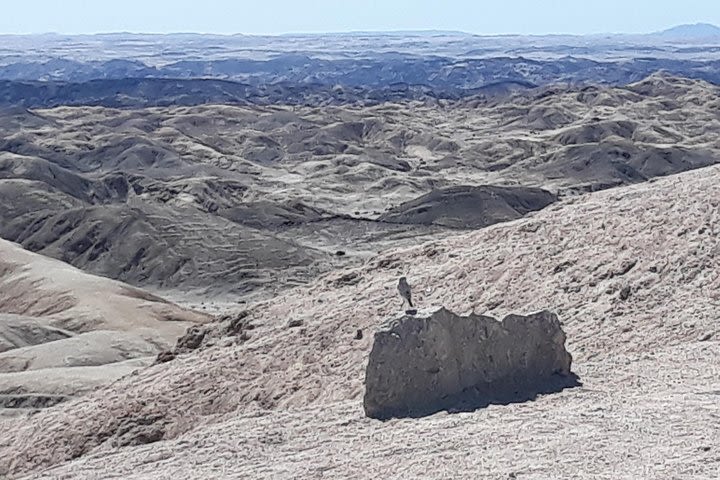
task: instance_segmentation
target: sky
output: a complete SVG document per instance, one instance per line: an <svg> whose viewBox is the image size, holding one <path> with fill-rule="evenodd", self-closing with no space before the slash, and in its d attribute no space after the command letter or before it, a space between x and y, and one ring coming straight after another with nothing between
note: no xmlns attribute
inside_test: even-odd
<svg viewBox="0 0 720 480"><path fill-rule="evenodd" d="M154 33L188 32L230 34L263 34L411 30L457 30L479 34L533 34L646 33L661 30L678 24L703 22L720 25L720 0L528 0L251 0L0 0L2 11L0 18L0 33L11 34L56 32L69 34L119 32Z"/></svg>

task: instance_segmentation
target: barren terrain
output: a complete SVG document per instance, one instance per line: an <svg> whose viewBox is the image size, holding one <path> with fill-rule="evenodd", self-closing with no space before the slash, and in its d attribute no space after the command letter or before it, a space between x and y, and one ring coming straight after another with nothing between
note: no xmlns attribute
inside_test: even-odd
<svg viewBox="0 0 720 480"><path fill-rule="evenodd" d="M0 239L0 416L21 414L52 405L89 391L140 368L151 364L158 353L169 349L188 327L209 321L209 316L187 310L134 287L104 278L92 276L61 262L25 251L18 245Z"/></svg>
<svg viewBox="0 0 720 480"><path fill-rule="evenodd" d="M720 168L711 167L651 182L571 198L526 218L414 247L391 251L358 268L330 275L252 309L250 337L233 346L215 346L142 371L88 396L21 420L5 421L0 469L15 476L36 471L34 478L204 478L217 475L259 478L328 476L362 478L375 474L397 479L428 474L458 478L639 478L716 478L720 471L718 405L718 261L717 230ZM393 289L397 276L408 273L422 305L440 304L459 312L473 311L495 315L547 308L560 314L582 386L526 404L495 406L469 414L439 414L419 420L372 421L362 416L363 373L374 327L400 309ZM119 447L118 430L140 434L149 423L163 439L150 445ZM361 341L352 338L358 328L368 333ZM302 320L302 327L288 328L290 319Z"/></svg>
<svg viewBox="0 0 720 480"><path fill-rule="evenodd" d="M638 182L716 163L719 157L717 86L659 74L625 88L546 88L498 98L479 97L448 103L399 102L370 106L305 107L289 106L206 106L119 110L106 108L74 107L6 112L0 153L0 195L6 207L0 214L0 235L31 250L65 261L85 270L171 295L179 291L198 300L208 295L230 303L271 295L285 287L300 284L337 267L355 265L385 249L444 235L450 228L483 226L520 216L554 201L551 195L564 196ZM514 189L487 189L486 184ZM482 200L484 212L472 206Z"/></svg>
<svg viewBox="0 0 720 480"><path fill-rule="evenodd" d="M275 37L187 35L6 36L0 54L0 478L182 478L268 478L716 479L720 477L720 242L720 78L717 71L719 28L699 24L643 36L480 37L451 31ZM547 310L559 316L581 385L525 402L381 423L363 415L364 376L375 330L403 310L395 284L406 275L419 308L442 306L458 314L478 313L498 318Z"/></svg>

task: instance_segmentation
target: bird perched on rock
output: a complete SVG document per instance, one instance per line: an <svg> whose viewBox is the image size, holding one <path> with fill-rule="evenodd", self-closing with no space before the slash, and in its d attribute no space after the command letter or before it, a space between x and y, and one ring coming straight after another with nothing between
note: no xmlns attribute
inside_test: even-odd
<svg viewBox="0 0 720 480"><path fill-rule="evenodd" d="M407 281L406 277L402 276L399 280L397 288L402 298L408 302L410 308L413 308L413 305L411 297L411 288Z"/></svg>

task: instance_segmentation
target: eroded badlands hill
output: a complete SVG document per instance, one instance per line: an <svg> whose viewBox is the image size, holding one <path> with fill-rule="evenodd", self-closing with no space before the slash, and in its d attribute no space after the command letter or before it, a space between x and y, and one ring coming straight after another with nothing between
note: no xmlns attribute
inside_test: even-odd
<svg viewBox="0 0 720 480"><path fill-rule="evenodd" d="M347 104L335 106L211 106L128 109L64 107L47 110L13 110L2 113L0 162L0 236L88 271L157 291L190 292L233 302L259 296L266 298L336 268L357 265L378 252L444 236L454 227L475 226L518 217L519 213L505 201L482 203L488 209L479 220L467 205L468 191L489 186L518 187L513 197L535 196L527 188L541 188L562 196L634 183L716 163L720 157L718 90L711 84L659 74L624 88L541 88L509 95L482 95L454 102L393 102L370 106ZM438 223L401 212L421 205L423 218L442 218Z"/></svg>
<svg viewBox="0 0 720 480"><path fill-rule="evenodd" d="M0 239L0 415L21 414L27 409L43 408L79 395L152 363L158 353L171 347L189 326L209 321L209 316L184 309L161 298L120 282L90 275L62 262L26 251L16 244Z"/></svg>
<svg viewBox="0 0 720 480"><path fill-rule="evenodd" d="M38 478L205 478L209 476L339 478L447 476L465 478L716 478L720 465L718 380L720 285L720 245L717 240L720 218L720 167L711 167L640 184L566 199L526 218L412 247L390 251L359 267L332 274L252 308L246 318L255 328L216 346L144 370L95 393L24 419L5 421L0 430L0 474ZM585 385L524 404L492 407L467 414L438 414L427 418L380 423L362 415L363 376L374 327L401 308L394 282L407 273L420 305L443 305L457 312L474 311L498 316L549 309L560 314L577 373ZM209 335L222 335L225 325L217 325ZM354 339L359 328L365 333L361 340Z"/></svg>

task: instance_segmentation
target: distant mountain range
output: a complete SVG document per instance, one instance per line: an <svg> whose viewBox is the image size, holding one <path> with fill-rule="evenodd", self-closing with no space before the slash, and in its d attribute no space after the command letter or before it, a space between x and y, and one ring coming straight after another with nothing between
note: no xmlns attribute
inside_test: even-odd
<svg viewBox="0 0 720 480"><path fill-rule="evenodd" d="M377 57L363 60L328 60L289 55L266 61L232 60L208 61L185 61L158 67L149 67L137 61L81 62L55 60L45 63L18 63L0 67L0 107L48 108L63 105L93 105L120 108L179 105L224 104L262 104L319 105L356 103L373 104L403 100L459 99L474 96L489 98L501 97L516 91L557 83L573 85L628 85L659 71L720 84L720 61L691 61L642 58L618 62L601 62L571 57L558 60L538 61L521 58L454 59L404 56Z"/></svg>
<svg viewBox="0 0 720 480"><path fill-rule="evenodd" d="M695 24L690 24L680 25L657 33L658 35L675 38L703 38L720 37L720 27L706 23L699 23Z"/></svg>
<svg viewBox="0 0 720 480"><path fill-rule="evenodd" d="M566 85L628 85L659 71L720 84L720 27L703 24L677 26L655 34L572 36L568 35L483 37L449 31L362 33L272 36L165 35L115 34L72 36L55 35L3 36L3 48L0 52L0 107L44 108L65 105L100 105L114 107L215 104L259 104L324 105L328 103L380 103L404 99L430 101L478 96L497 97L517 90L558 83Z"/></svg>

